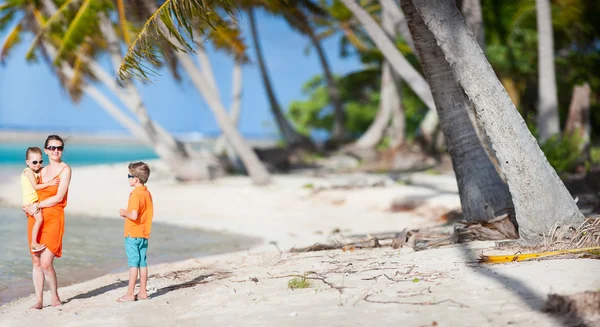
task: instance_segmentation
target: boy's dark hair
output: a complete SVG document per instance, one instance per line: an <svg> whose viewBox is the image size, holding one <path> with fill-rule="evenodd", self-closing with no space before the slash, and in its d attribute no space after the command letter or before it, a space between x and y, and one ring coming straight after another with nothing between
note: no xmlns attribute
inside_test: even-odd
<svg viewBox="0 0 600 327"><path fill-rule="evenodd" d="M28 147L26 153L26 160L28 160L30 154L35 153L40 155L41 157L42 153L42 150L38 147Z"/></svg>
<svg viewBox="0 0 600 327"><path fill-rule="evenodd" d="M60 136L56 135L49 135L46 140L44 144L44 148L47 148L48 146L49 141L53 140L60 141L62 144L63 147L65 143L64 140Z"/></svg>
<svg viewBox="0 0 600 327"><path fill-rule="evenodd" d="M133 176L138 178L141 184L145 184L148 180L150 173L150 169L148 165L146 163L142 162L136 162L134 163L130 163L128 167L129 169L129 173Z"/></svg>

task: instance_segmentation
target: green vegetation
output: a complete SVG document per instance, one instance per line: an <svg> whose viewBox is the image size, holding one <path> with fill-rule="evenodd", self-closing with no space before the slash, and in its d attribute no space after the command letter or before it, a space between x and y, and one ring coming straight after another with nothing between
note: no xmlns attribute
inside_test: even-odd
<svg viewBox="0 0 600 327"><path fill-rule="evenodd" d="M309 288L311 285L310 281L308 280L304 277L294 277L294 278L288 281L288 288L293 289L291 290L298 289L302 289Z"/></svg>

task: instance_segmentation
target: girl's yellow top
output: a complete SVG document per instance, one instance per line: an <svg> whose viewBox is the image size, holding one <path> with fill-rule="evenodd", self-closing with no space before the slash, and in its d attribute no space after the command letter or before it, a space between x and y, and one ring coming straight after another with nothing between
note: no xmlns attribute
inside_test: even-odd
<svg viewBox="0 0 600 327"><path fill-rule="evenodd" d="M39 175L29 168L25 168L23 172L21 177L22 195L23 204L30 204L34 203L38 201L38 196L36 191L30 181L25 174L25 171L30 170L33 172L36 177L36 181L37 180L39 179Z"/></svg>

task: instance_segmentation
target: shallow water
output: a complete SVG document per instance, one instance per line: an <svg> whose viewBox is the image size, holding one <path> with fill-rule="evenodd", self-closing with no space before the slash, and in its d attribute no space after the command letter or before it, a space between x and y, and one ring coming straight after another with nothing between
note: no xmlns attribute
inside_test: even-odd
<svg viewBox="0 0 600 327"><path fill-rule="evenodd" d="M55 266L61 287L91 279L110 273L125 271L127 263L124 247L123 230L123 222L118 220L66 215L65 232L63 240L63 256L55 260ZM256 240L238 235L209 232L198 229L183 228L165 224L154 223L148 250L148 266L159 263L178 261L196 257L245 249L255 244ZM0 304L34 293L31 281L31 261L27 243L27 228L25 216L20 209L0 207L0 258Z"/></svg>

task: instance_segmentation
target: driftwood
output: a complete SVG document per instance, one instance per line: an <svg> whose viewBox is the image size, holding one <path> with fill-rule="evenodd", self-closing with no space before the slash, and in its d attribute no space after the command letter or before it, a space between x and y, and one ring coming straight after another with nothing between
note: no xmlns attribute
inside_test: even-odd
<svg viewBox="0 0 600 327"><path fill-rule="evenodd" d="M387 246L397 249L403 246L411 247L416 251L428 249L448 245L479 240L495 240L518 239L518 234L515 227L511 221L509 214L505 214L486 222L466 222L458 221L460 225L455 227L453 232L442 232L431 229L422 229L405 230L395 233L373 234L345 237L338 233L334 234L330 243L326 244L322 243L318 243L304 248L293 248L289 251L294 253L340 249L347 251L353 251L354 249L371 248L375 248Z"/></svg>

